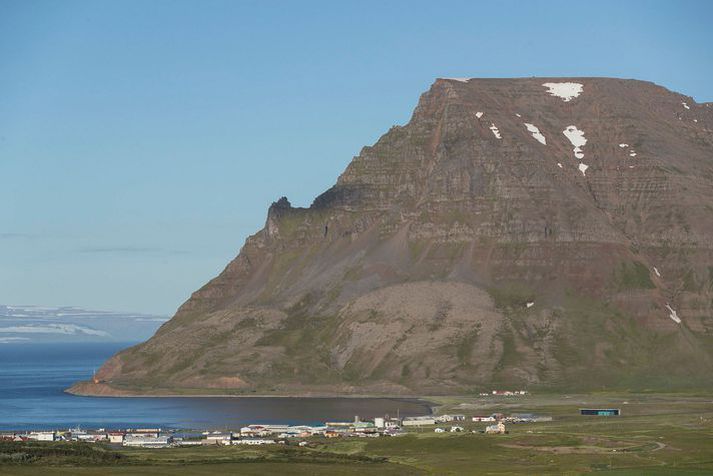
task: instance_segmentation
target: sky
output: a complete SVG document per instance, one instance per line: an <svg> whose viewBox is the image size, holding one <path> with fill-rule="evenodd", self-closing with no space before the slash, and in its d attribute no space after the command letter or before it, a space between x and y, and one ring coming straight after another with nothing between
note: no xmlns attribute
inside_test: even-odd
<svg viewBox="0 0 713 476"><path fill-rule="evenodd" d="M105 310L170 314L198 288L220 272L238 252L246 238L263 227L269 204L284 195L296 206L305 206L332 185L354 155L394 125L407 123L420 95L439 77L611 76L649 80L704 102L713 101L713 1L654 1L343 1L72 1L0 0L0 304L76 305Z"/></svg>

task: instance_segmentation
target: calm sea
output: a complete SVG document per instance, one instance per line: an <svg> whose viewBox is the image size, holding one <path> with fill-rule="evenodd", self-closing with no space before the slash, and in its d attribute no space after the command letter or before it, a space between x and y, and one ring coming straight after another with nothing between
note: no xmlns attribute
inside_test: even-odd
<svg viewBox="0 0 713 476"><path fill-rule="evenodd" d="M362 398L208 398L101 398L72 396L62 391L76 381L89 379L93 371L115 352L131 344L102 343L40 344L19 344L0 344L0 430L57 429L79 426L83 428L112 428L153 427L187 429L232 429L250 423L318 424L328 420L351 420L357 415L366 418L388 414L406 416L430 413L426 402L408 399Z"/></svg>

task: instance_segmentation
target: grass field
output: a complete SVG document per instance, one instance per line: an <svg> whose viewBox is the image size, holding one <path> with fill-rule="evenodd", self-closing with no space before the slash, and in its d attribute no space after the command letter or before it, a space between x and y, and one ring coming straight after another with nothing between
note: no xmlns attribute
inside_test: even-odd
<svg viewBox="0 0 713 476"><path fill-rule="evenodd" d="M402 437L325 439L313 437L309 448L279 445L267 447L194 447L149 450L139 449L116 449L94 446L75 452L46 452L48 448L74 446L66 444L35 444L39 454L20 463L0 465L0 474L14 475L47 474L74 475L120 474L180 475L185 474L365 474L577 474L595 472L616 475L713 475L713 395L640 394L636 395L601 394L597 395L502 397L471 398L465 397L430 398L438 405L438 413L486 414L498 411L507 414L515 412L534 412L553 416L552 422L511 424L507 435L486 435L478 433L434 433L433 427L424 427ZM613 407L622 409L621 417L581 417L577 410L583 407ZM465 422L466 429L482 429L486 424Z"/></svg>

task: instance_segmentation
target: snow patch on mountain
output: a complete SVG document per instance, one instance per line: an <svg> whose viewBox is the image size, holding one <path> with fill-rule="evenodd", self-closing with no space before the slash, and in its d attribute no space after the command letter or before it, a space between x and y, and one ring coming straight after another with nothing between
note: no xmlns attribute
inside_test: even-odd
<svg viewBox="0 0 713 476"><path fill-rule="evenodd" d="M500 132L496 125L493 123L491 123L491 125L489 128L492 132L494 136L498 139L502 139Z"/></svg>
<svg viewBox="0 0 713 476"><path fill-rule="evenodd" d="M574 147L573 151L576 158L583 159L584 155L581 148L588 142L584 135L584 131L579 130L575 125L569 125L562 133L568 138L570 142Z"/></svg>
<svg viewBox="0 0 713 476"><path fill-rule="evenodd" d="M534 138L544 145L546 145L546 139L545 137L540 131L537 127L530 123L524 123L524 124L528 131L532 134L533 138Z"/></svg>
<svg viewBox="0 0 713 476"><path fill-rule="evenodd" d="M583 85L579 83L569 82L564 82L560 83L544 83L541 85L547 88L550 95L562 98L566 102L568 102L580 95L583 90Z"/></svg>
<svg viewBox="0 0 713 476"><path fill-rule="evenodd" d="M669 317L675 322L679 324L681 323L681 319L677 316L677 312L667 303L666 306L669 311Z"/></svg>

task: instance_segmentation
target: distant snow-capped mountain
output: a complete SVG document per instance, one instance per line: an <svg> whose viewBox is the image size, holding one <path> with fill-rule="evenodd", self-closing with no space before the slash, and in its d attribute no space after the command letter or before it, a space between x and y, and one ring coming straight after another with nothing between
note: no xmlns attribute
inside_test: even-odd
<svg viewBox="0 0 713 476"><path fill-rule="evenodd" d="M0 344L4 343L78 341L108 341L125 342L142 341L150 337L168 317L144 314L88 310L76 307L55 307L24 305L0 305Z"/></svg>

